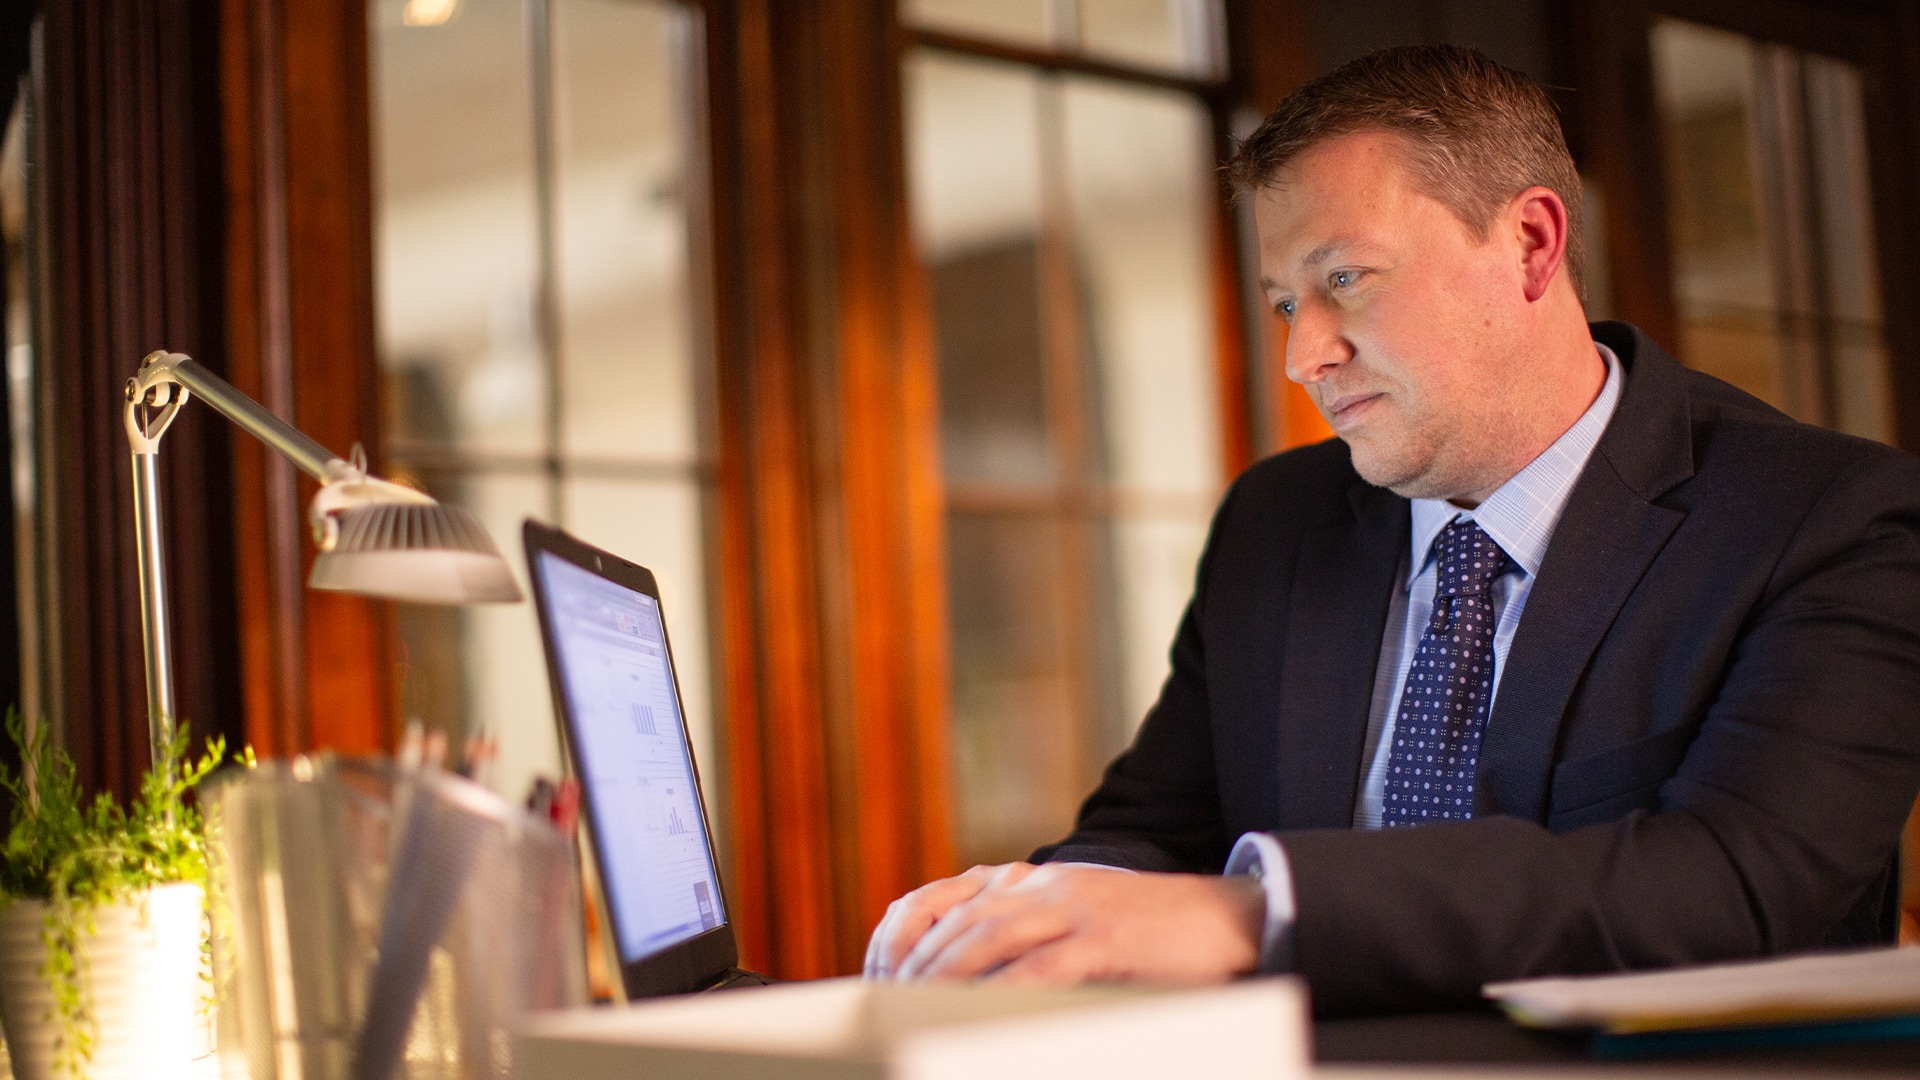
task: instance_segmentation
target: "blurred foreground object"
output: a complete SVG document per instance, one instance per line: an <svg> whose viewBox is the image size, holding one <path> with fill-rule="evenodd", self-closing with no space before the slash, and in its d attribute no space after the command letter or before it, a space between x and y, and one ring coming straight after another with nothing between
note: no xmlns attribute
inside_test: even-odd
<svg viewBox="0 0 1920 1080"><path fill-rule="evenodd" d="M156 759L173 735L175 712L156 463L161 438L190 394L199 394L214 409L321 483L308 509L318 554L309 578L310 587L410 602L456 604L519 601L522 597L509 568L482 526L463 510L441 504L424 493L370 475L357 445L350 461L337 456L184 354L154 351L126 385L124 423L132 454L136 534L151 741Z"/></svg>
<svg viewBox="0 0 1920 1080"><path fill-rule="evenodd" d="M143 1080L148 1076L213 1077L217 1071L202 963L208 938L203 899L207 871L202 814L188 796L225 757L224 742L212 739L197 760L188 753L184 729L162 753L157 764L142 777L138 797L121 802L108 793L85 793L73 758L54 741L48 723L32 725L10 708L4 730L20 765L17 771L0 760L0 794L11 807L0 854L0 1025L4 1025L9 1068L15 1080Z"/></svg>
<svg viewBox="0 0 1920 1080"><path fill-rule="evenodd" d="M209 1026L198 1005L208 989L201 978L202 890L197 883L181 882L157 886L134 897L88 909L75 940L75 958L86 966L89 997L85 1024L69 1027L59 1020L62 1005L48 972L47 903L16 899L0 909L0 1010L4 1010L11 1075L17 1080L49 1080L82 1076L90 1080L133 1080L160 1074L211 1079L218 1075ZM85 1057L68 1040L84 1037Z"/></svg>
<svg viewBox="0 0 1920 1080"><path fill-rule="evenodd" d="M1538 978L1489 984L1482 991L1517 1023L1529 1027L1592 1030L1591 1055L1603 1058L1638 1058L1773 1046L1920 1039L1920 948L1872 948L1632 973Z"/></svg>
<svg viewBox="0 0 1920 1080"><path fill-rule="evenodd" d="M1185 1076L1306 1077L1310 1063L1306 994L1298 980L1280 977L1187 991L1110 987L1042 990L975 984L900 985L841 979L668 999L612 1010L578 1010L537 1018L515 1039L516 1075L526 1080L570 1080L591 1076L698 1076L711 1080L737 1080L782 1075L869 1080L1007 1080L1089 1076L1112 1080Z"/></svg>
<svg viewBox="0 0 1920 1080"><path fill-rule="evenodd" d="M213 788L206 798L219 1038L227 1069L260 1080L303 1078L506 1077L512 1069L508 1031L528 1013L586 1002L578 867L570 838L470 782L441 771L323 757L264 764Z"/></svg>

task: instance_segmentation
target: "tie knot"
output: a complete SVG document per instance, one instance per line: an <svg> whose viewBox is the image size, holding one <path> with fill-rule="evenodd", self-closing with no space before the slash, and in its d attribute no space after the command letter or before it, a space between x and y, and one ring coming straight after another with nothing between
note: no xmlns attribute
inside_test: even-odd
<svg viewBox="0 0 1920 1080"><path fill-rule="evenodd" d="M1448 525L1437 539L1438 555L1437 596L1462 596L1487 592L1496 577L1513 564L1502 548L1473 520L1459 519Z"/></svg>

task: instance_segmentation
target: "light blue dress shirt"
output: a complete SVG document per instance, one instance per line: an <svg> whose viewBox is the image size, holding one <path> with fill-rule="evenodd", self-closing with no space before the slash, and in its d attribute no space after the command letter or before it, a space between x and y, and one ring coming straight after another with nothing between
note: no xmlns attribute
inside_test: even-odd
<svg viewBox="0 0 1920 1080"><path fill-rule="evenodd" d="M1595 344L1608 369L1602 391L1582 416L1546 450L1473 510L1463 510L1443 500L1412 499L1410 542L1401 559L1401 586L1392 592L1371 701L1363 760L1365 767L1354 811L1355 828L1379 829L1386 772L1403 686L1431 611L1438 567L1433 540L1455 519L1475 520L1517 564L1493 582L1493 601L1499 614L1494 636L1496 702L1500 677L1533 582L1575 483L1612 416L1622 391L1624 375L1618 358L1607 346ZM1267 895L1267 919L1262 945L1262 971L1286 970L1290 965L1290 939L1296 904L1283 846L1270 834L1250 832L1240 838L1228 860L1226 875L1250 874L1260 880Z"/></svg>

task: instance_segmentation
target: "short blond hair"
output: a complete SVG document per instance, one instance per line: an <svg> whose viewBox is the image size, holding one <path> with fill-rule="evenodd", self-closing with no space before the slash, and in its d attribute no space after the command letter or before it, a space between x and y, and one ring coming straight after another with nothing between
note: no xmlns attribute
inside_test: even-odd
<svg viewBox="0 0 1920 1080"><path fill-rule="evenodd" d="M1567 208L1569 233L1564 262L1576 293L1585 300L1582 188L1553 104L1543 89L1527 76L1497 64L1478 51L1444 44L1388 48L1357 59L1293 91L1237 149L1225 170L1236 191L1243 193L1272 185L1300 154L1326 140L1368 130L1400 135L1414 179L1425 193L1449 208L1480 242L1486 239L1497 214L1515 194L1537 185L1555 191Z"/></svg>

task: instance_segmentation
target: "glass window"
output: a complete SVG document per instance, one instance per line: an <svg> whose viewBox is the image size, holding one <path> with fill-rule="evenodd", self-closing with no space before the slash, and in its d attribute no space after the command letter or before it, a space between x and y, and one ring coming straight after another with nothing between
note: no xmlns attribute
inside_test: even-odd
<svg viewBox="0 0 1920 1080"><path fill-rule="evenodd" d="M374 77L377 315L390 468L478 514L521 573L520 520L537 516L655 570L659 578L697 756L713 762L701 521L711 471L703 438L707 360L699 351L690 245L699 193L686 190L697 158L696 16L682 4L643 0L376 0L369 9ZM501 744L491 783L517 799L535 773L558 775L559 753L537 624L529 606L463 609L401 608L399 622L406 651L405 712L456 740L484 730Z"/></svg>
<svg viewBox="0 0 1920 1080"><path fill-rule="evenodd" d="M1678 20L1662 19L1653 27L1652 43L1665 157L1667 201L1682 360L1761 397L1797 418L1888 442L1893 434L1859 72L1849 63Z"/></svg>
<svg viewBox="0 0 1920 1080"><path fill-rule="evenodd" d="M1221 73L1221 30L1217 6L1205 0L1078 0L1079 43L1082 50L1093 56L1176 71L1202 77Z"/></svg>
<svg viewBox="0 0 1920 1080"><path fill-rule="evenodd" d="M925 29L1174 73L1199 78L1217 77L1224 69L1223 27L1217 0L905 0L901 7L907 23Z"/></svg>
<svg viewBox="0 0 1920 1080"><path fill-rule="evenodd" d="M1103 766L1126 744L1165 676L1167 651L1222 482L1214 332L1215 182L1210 116L1190 94L925 50L911 55L905 68L910 190L915 241L930 278L940 372L942 446L947 489L953 721L959 854L970 863L1015 859L1064 834Z"/></svg>
<svg viewBox="0 0 1920 1080"><path fill-rule="evenodd" d="M1066 183L1076 265L1084 293L1084 327L1094 399L1086 404L1097 429L1089 443L1109 536L1120 688L1118 725L1101 740L1114 750L1131 738L1134 727L1157 695L1173 627L1192 589L1192 573L1222 477L1213 315L1213 218L1216 188L1208 115L1185 95L1085 80L1063 80L1060 86Z"/></svg>
<svg viewBox="0 0 1920 1080"><path fill-rule="evenodd" d="M1053 3L1049 0L903 0L903 15L910 22L930 29L977 35L1033 46L1046 46L1055 42Z"/></svg>
<svg viewBox="0 0 1920 1080"><path fill-rule="evenodd" d="M540 222L535 186L531 75L521 0L467 0L442 24L423 26L403 22L411 4L390 0L374 7L372 42L378 347L387 388L385 434L397 465L430 448L450 453L469 448L488 455L537 454L543 447L544 384L534 305L539 283Z"/></svg>

